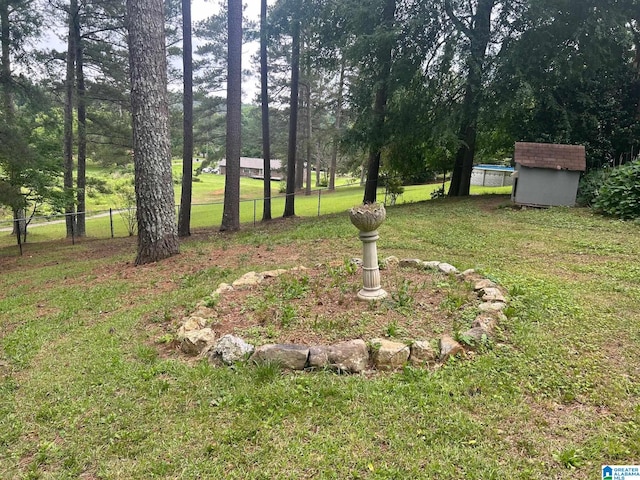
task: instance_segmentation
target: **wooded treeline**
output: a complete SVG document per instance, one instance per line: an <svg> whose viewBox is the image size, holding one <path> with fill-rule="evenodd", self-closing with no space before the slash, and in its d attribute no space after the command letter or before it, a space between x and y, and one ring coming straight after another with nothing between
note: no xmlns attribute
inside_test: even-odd
<svg viewBox="0 0 640 480"><path fill-rule="evenodd" d="M192 25L189 0L155 0L0 0L1 51L0 78L0 203L10 208L16 219L42 208L68 213L67 234L85 235L84 219L87 159L106 164L128 164L136 154L132 132L132 86L136 81L137 52L130 43L136 31L131 11L157 11L163 21L152 37L161 36L168 68L167 80L153 77L149 82L167 93L167 106L170 155L182 156L187 171L183 171L179 235L188 235L192 156L203 158L202 166L227 157L228 195L222 229L237 230L239 156L278 158L287 164L287 194L324 183L334 189L336 172L360 173L366 182L364 202L374 202L380 177L407 183L431 180L435 173L451 173L450 196L468 195L473 163L509 161L515 141L585 144L589 169L618 164L637 156L640 145L640 3L636 0L276 0L268 6L264 0L260 22L243 19L239 0L222 2L211 16ZM258 95L239 104L239 77L261 72L262 86ZM251 58L237 56L259 42L262 51ZM295 215L293 195L288 196L284 215ZM145 177L141 170L136 181L136 192L144 191ZM271 219L270 202L265 202L264 220Z"/></svg>

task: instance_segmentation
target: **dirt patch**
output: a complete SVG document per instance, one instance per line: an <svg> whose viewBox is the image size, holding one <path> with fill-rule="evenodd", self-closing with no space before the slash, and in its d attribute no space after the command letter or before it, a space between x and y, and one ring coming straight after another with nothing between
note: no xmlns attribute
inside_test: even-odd
<svg viewBox="0 0 640 480"><path fill-rule="evenodd" d="M381 272L381 285L388 293L388 297L382 301L369 302L357 300L357 292L363 286L361 269L350 267L348 263L335 263L298 271L291 271L275 278L267 278L259 285L241 287L221 294L217 300L208 300L211 326L219 336L230 333L256 344L273 343L324 344L357 338L391 337L399 340L432 339L444 333L449 333L469 327L477 312L478 300L471 287L455 277L435 272L393 266Z"/></svg>
<svg viewBox="0 0 640 480"><path fill-rule="evenodd" d="M510 194L493 194L489 195L483 195L482 202L479 202L478 204L481 210L487 212L491 212L497 209L504 208L520 208L511 203L511 198Z"/></svg>

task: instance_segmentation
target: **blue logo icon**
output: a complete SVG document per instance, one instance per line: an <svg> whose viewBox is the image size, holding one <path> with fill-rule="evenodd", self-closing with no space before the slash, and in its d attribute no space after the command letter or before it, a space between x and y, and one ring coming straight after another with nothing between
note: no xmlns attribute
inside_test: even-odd
<svg viewBox="0 0 640 480"><path fill-rule="evenodd" d="M608 466L603 466L602 469L602 480L612 480L613 478L613 471L612 467Z"/></svg>

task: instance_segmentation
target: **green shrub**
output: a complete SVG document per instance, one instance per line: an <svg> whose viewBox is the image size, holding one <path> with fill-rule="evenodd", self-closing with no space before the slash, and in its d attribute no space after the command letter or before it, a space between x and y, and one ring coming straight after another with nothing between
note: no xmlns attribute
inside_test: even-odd
<svg viewBox="0 0 640 480"><path fill-rule="evenodd" d="M86 187L87 195L91 197L92 195L95 196L96 192L102 194L109 194L113 193L108 182L104 179L90 176L86 176Z"/></svg>
<svg viewBox="0 0 640 480"><path fill-rule="evenodd" d="M610 169L592 169L581 177L578 189L576 201L579 206L584 206L589 207L593 206L599 194L599 191L607 179L611 171Z"/></svg>
<svg viewBox="0 0 640 480"><path fill-rule="evenodd" d="M622 166L612 171L607 179L600 189L598 197L594 203L594 207L599 211L605 214L627 220L640 218L640 159L633 162Z"/></svg>
<svg viewBox="0 0 640 480"><path fill-rule="evenodd" d="M433 191L432 191L430 195L431 199L445 198L446 196L444 187L439 187L439 188Z"/></svg>
<svg viewBox="0 0 640 480"><path fill-rule="evenodd" d="M391 177L387 179L387 193L390 197L390 204L395 205L398 197L404 193L404 188L401 179L397 177Z"/></svg>

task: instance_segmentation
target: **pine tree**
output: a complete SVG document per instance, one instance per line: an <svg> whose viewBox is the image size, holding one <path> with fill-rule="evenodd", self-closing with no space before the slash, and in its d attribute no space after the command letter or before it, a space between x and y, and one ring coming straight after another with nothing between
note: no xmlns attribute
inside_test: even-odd
<svg viewBox="0 0 640 480"><path fill-rule="evenodd" d="M179 247L175 217L173 185L171 168L167 84L167 62L165 50L163 0L127 0L129 39L129 50L131 77L131 89L136 200L138 224L138 249L136 265L157 261L179 253Z"/></svg>

